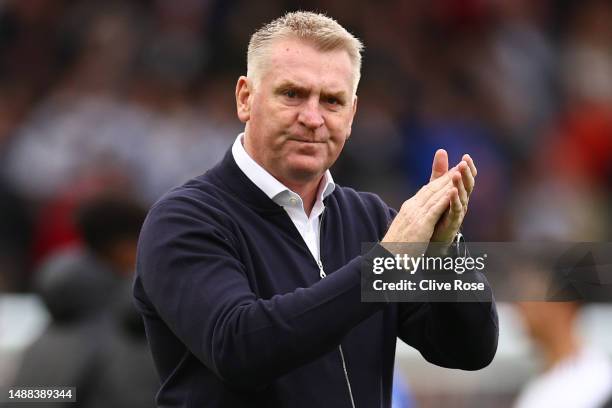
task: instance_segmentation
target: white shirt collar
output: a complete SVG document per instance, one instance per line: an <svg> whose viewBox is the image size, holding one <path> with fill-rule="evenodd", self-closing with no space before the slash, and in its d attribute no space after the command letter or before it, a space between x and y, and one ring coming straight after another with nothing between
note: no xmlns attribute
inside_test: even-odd
<svg viewBox="0 0 612 408"><path fill-rule="evenodd" d="M252 158L249 155L244 148L243 143L244 133L240 133L237 137L232 147L232 154L235 161L238 166L245 175L272 200L279 205L284 206L289 206L302 205L301 199L298 194L291 190L275 178ZM335 184L329 170L326 170L323 177L323 181L320 183L315 204L315 207L323 207L322 201L335 190Z"/></svg>

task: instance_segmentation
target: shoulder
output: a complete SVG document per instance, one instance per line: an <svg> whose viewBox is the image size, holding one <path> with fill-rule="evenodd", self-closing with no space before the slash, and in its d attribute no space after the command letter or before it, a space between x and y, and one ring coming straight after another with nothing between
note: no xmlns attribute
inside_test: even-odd
<svg viewBox="0 0 612 408"><path fill-rule="evenodd" d="M214 213L216 209L221 210L225 204L227 192L220 186L212 180L207 173L200 176L193 178L182 185L174 188L167 192L155 202L149 210L149 214L155 214L164 213L170 211L178 211L195 212L205 216L210 213Z"/></svg>
<svg viewBox="0 0 612 408"><path fill-rule="evenodd" d="M186 232L197 230L204 231L212 229L226 232L233 229L233 222L228 207L228 193L215 183L205 174L190 180L184 184L169 191L153 204L148 213L142 228L141 239L146 235L156 236L169 234L173 235L181 231Z"/></svg>

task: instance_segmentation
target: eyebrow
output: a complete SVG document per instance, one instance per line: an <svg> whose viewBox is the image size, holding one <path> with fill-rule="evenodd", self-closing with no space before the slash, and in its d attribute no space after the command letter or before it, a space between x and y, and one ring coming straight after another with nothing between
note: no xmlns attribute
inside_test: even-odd
<svg viewBox="0 0 612 408"><path fill-rule="evenodd" d="M277 86L275 86L275 92L283 91L289 89L295 90L301 93L309 93L309 92L308 88L301 86L298 85L290 81L283 81Z"/></svg>
<svg viewBox="0 0 612 408"><path fill-rule="evenodd" d="M289 89L295 90L300 93L309 94L310 90L291 81L283 81L278 85L274 88L276 93ZM343 102L347 102L347 93L344 91L339 91L335 92L331 91L323 91L320 95L324 98L333 97Z"/></svg>

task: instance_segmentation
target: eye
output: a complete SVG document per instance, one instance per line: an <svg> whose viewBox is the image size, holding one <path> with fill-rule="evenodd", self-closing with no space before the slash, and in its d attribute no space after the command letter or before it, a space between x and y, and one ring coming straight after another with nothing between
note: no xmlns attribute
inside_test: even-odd
<svg viewBox="0 0 612 408"><path fill-rule="evenodd" d="M339 105L340 103L339 99L334 97L328 97L326 100L327 103L333 105Z"/></svg>
<svg viewBox="0 0 612 408"><path fill-rule="evenodd" d="M289 98L293 99L298 97L298 95L297 91L289 89L284 91L283 94L284 95Z"/></svg>

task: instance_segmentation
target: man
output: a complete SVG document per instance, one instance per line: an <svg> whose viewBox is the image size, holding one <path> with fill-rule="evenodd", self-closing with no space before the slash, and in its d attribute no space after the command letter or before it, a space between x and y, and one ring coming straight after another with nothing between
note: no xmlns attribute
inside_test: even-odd
<svg viewBox="0 0 612 408"><path fill-rule="evenodd" d="M380 245L361 257L361 242L451 242L463 219L477 170L468 155L450 171L445 151L436 152L431 182L404 204L397 215L376 196L335 185L328 169L338 157L349 135L357 106L356 88L359 80L361 43L331 18L312 13L295 12L273 21L255 33L249 43L247 76L239 78L236 89L237 112L246 129L219 165L169 193L152 207L141 233L134 294L145 324L161 381L157 404L164 407L389 407L396 337L417 348L427 360L443 366L473 370L486 366L493 358L497 344L497 316L492 303L408 303L404 304L364 303L360 302L360 271L362 263L371 263L374 256L387 253Z"/></svg>

